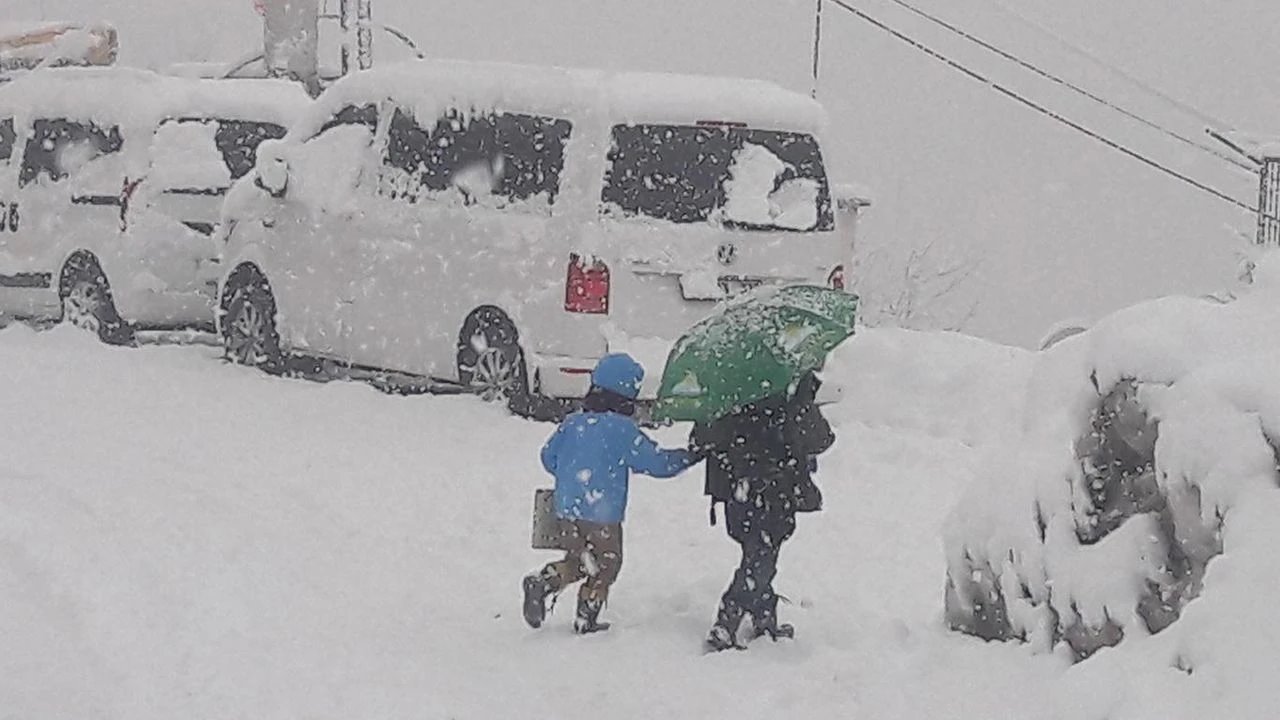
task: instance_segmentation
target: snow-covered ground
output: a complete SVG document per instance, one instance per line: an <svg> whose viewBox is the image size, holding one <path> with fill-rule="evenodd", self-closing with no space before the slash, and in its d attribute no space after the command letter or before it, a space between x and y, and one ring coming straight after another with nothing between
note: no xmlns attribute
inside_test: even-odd
<svg viewBox="0 0 1280 720"><path fill-rule="evenodd" d="M0 716L20 718L486 718L528 713L535 717L773 717L982 718L1043 716L1041 701L1066 662L947 633L941 624L942 518L969 480L978 454L959 397L905 385L895 409L890 384L850 387L834 413L841 439L820 472L829 510L803 519L797 537L784 549L779 588L794 601L784 611L800 632L794 644L755 643L748 652L703 656L700 644L737 557L722 529L709 527L699 472L668 482L637 479L627 530L626 565L607 613L616 625L604 637L573 637L565 601L541 632L525 628L518 611L518 578L548 558L527 548L532 489L546 483L534 458L551 427L512 418L471 398L387 396L363 385L280 380L221 363L208 347L112 349L66 328L40 333L18 327L0 332L4 424L9 429L0 477ZM935 375L933 390L983 382L984 372L1021 373L1023 356L965 338L869 332L832 363L833 377L856 367L888 376L907 354L930 353L955 368L956 379ZM684 441L679 427L661 433L670 444Z"/></svg>
<svg viewBox="0 0 1280 720"><path fill-rule="evenodd" d="M1038 718L1072 720L1270 717L1262 685L1231 680L1280 666L1280 655L1266 633L1251 635L1232 618L1258 617L1265 594L1246 574L1266 557L1264 506L1239 517L1250 540L1211 566L1209 581L1222 590L1189 606L1178 626L1143 643L1125 644L1072 667L1066 652L1035 654L1029 645L989 643L945 630L943 522L987 461L1015 438L1037 355L956 335L868 329L836 353L826 375L845 386L844 399L829 411L840 440L820 464L827 511L801 518L799 533L783 550L779 589L793 601L782 612L799 629L795 642L756 641L748 651L703 655L701 640L737 558L721 527L709 527L700 471L666 483L637 477L629 513L625 568L606 613L615 625L607 634L579 639L571 633L567 597L541 631L528 630L518 615L518 580L548 557L527 547L532 490L547 483L534 458L551 427L511 417L499 408L465 397L391 397L361 384L283 380L222 363L212 347L110 348L66 327L40 333L18 326L0 332L2 416L9 430L0 459L0 718L483 718L523 716L569 718ZM1214 636L1253 642L1225 655ZM670 445L685 440L678 426L658 433Z"/></svg>

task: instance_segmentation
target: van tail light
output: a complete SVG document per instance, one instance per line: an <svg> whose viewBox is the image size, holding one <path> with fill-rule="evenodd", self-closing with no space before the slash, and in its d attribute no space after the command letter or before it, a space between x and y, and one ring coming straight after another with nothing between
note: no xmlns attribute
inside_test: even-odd
<svg viewBox="0 0 1280 720"><path fill-rule="evenodd" d="M131 180L125 177L122 187L119 199L120 217L120 226L122 231L127 230L129 205L132 197L141 183L142 179Z"/></svg>
<svg viewBox="0 0 1280 720"><path fill-rule="evenodd" d="M846 289L846 277L844 265L837 265L832 271L828 278L828 286L832 289L842 291Z"/></svg>
<svg viewBox="0 0 1280 720"><path fill-rule="evenodd" d="M570 254L565 291L565 308L567 312L590 314L609 314L610 279L610 270L606 264L596 259L585 259L576 254Z"/></svg>

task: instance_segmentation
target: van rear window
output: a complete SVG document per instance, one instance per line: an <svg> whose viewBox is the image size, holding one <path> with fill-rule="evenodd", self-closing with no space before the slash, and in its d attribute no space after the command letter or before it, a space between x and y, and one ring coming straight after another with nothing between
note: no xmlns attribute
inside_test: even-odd
<svg viewBox="0 0 1280 720"><path fill-rule="evenodd" d="M808 134L717 125L647 125L617 125L613 130L609 164L602 196L605 213L645 217L677 223L710 222L742 230L827 231L835 229L830 192L823 162L816 140Z"/></svg>

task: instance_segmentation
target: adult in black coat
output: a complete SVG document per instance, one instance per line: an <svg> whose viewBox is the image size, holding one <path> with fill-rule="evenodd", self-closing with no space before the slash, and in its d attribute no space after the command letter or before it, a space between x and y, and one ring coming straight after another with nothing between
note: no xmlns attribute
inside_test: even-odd
<svg viewBox="0 0 1280 720"><path fill-rule="evenodd" d="M720 604L716 620L706 640L709 649L718 650L738 646L737 632L744 616L750 613L755 636L768 635L773 639L793 636L793 627L777 622L778 597L772 586L782 543L792 535L796 526L796 512L820 510L822 497L812 479L813 458L834 444L834 433L814 402L821 381L812 373L806 374L789 393L779 394L744 407L709 424L696 424L691 439L692 450L708 459L706 491L712 500L712 523L715 524L715 503L724 502L726 532L742 549L741 562Z"/></svg>

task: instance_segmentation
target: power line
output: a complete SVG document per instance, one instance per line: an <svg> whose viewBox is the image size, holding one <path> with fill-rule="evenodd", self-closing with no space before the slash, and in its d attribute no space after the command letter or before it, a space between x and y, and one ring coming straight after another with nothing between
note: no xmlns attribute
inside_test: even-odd
<svg viewBox="0 0 1280 720"><path fill-rule="evenodd" d="M812 74L811 97L817 99L820 63L820 48L822 28L822 20L823 0L816 0Z"/></svg>
<svg viewBox="0 0 1280 720"><path fill-rule="evenodd" d="M891 2L1005 59L1015 63L1025 69L1068 89L1164 135L1253 174L1255 168L1231 156L1199 143L1104 98L1063 78L994 45L953 24L915 6L905 0L888 0Z"/></svg>
<svg viewBox="0 0 1280 720"><path fill-rule="evenodd" d="M1207 113L1185 101L1171 95L1138 78L1121 68L1110 63L1088 49L1073 43L1040 23L1020 13L999 0L989 0L991 4L1020 23L1052 39L1071 52L1103 68L1126 81L1135 87L1161 100L1204 123L1228 130L1235 129L1235 125Z"/></svg>
<svg viewBox="0 0 1280 720"><path fill-rule="evenodd" d="M1013 91L908 36L842 0L829 0L834 4L922 52L1019 103L1028 107L1146 165L1210 195L1249 212L1257 214L1258 209L1227 194L1174 169L1170 168L1053 111L1040 104Z"/></svg>

